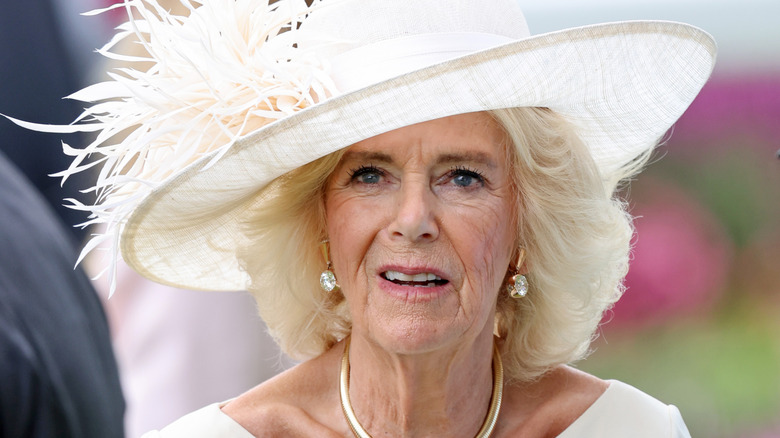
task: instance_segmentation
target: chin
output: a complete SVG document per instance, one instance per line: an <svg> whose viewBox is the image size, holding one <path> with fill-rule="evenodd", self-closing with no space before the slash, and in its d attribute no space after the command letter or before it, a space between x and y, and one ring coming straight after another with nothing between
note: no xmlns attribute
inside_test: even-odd
<svg viewBox="0 0 780 438"><path fill-rule="evenodd" d="M365 332L364 336L387 352L396 354L407 355L422 354L453 347L462 343L467 335L465 328L458 325L453 325L451 319L446 323L413 316L412 317L396 318L389 320L385 318L376 319ZM353 327L353 333L362 331Z"/></svg>
<svg viewBox="0 0 780 438"><path fill-rule="evenodd" d="M361 336L389 353L410 355L427 353L462 346L464 342L476 337L486 329L492 331L492 318L489 314L484 317L485 321L479 316L485 309L464 309L457 290L450 284L433 287L406 287L395 285L387 281L379 281L378 284L370 284L365 302L352 312L362 314L360 320L353 319L353 336ZM486 328L488 319L491 326Z"/></svg>

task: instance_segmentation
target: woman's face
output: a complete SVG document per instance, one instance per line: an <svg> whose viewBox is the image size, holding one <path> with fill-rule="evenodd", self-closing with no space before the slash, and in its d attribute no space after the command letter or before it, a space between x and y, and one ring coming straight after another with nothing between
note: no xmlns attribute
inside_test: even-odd
<svg viewBox="0 0 780 438"><path fill-rule="evenodd" d="M455 344L486 331L492 332L497 293L502 286L516 239L513 200L502 129L486 113L471 113L444 118L399 129L360 142L349 147L330 179L326 191L326 216L334 271L348 302L353 320L353 333L366 336L390 351L401 353L423 352Z"/></svg>

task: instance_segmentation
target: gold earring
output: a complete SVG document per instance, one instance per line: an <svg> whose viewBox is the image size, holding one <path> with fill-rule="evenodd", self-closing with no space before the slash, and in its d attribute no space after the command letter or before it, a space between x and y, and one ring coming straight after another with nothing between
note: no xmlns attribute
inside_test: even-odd
<svg viewBox="0 0 780 438"><path fill-rule="evenodd" d="M327 292L332 292L340 287L337 282L335 275L331 268L331 263L329 255L329 240L325 240L320 243L320 248L324 259L326 263L326 270L321 273L320 278L320 285L323 290Z"/></svg>
<svg viewBox="0 0 780 438"><path fill-rule="evenodd" d="M527 279L524 275L519 273L524 262L525 256L525 252L524 248L519 248L518 255L515 266L510 268L510 272L515 273L509 279L507 286L507 292L512 298L519 299L525 297L528 292L528 283Z"/></svg>

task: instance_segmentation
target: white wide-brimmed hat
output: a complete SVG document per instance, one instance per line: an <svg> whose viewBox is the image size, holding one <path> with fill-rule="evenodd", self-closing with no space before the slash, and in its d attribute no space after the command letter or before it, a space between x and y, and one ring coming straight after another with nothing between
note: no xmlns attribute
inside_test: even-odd
<svg viewBox="0 0 780 438"><path fill-rule="evenodd" d="M87 111L79 129L100 131L100 138L86 149L106 156L98 188L104 192L99 206L84 206L94 214L94 221L108 223L108 236L118 242L125 261L141 274L156 281L185 288L215 290L245 289L250 281L236 260L235 251L244 238L240 228L246 209L262 207L260 193L272 180L305 164L364 139L404 126L456 114L512 107L548 107L574 123L605 178L655 145L696 97L712 71L717 46L709 34L690 25L652 20L601 24L531 36L517 0L321 0L308 8L302 0L283 0L269 6L267 0L180 0L193 10L188 18L170 16L151 1L127 0L125 6L143 17L120 28L120 38L136 33L144 34L153 67L144 73L124 69L110 81L86 89L71 97L96 103ZM76 164L62 175L78 171L86 153L65 149L76 156ZM111 135L130 130L123 142L112 142ZM106 56L133 61L108 52Z"/></svg>

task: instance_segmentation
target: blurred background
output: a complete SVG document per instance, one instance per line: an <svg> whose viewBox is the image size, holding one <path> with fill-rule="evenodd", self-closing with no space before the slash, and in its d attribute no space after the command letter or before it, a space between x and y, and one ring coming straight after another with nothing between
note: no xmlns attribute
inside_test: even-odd
<svg viewBox="0 0 780 438"><path fill-rule="evenodd" d="M766 438L780 436L780 195L780 37L780 2L773 0L634 0L551 1L521 0L532 34L599 22L633 19L660 19L692 23L711 33L719 44L719 58L712 79L672 131L666 143L658 151L655 162L633 182L627 194L637 219L634 257L627 280L628 291L606 319L593 353L580 367L601 377L620 379L680 408L693 437Z"/></svg>
<svg viewBox="0 0 780 438"><path fill-rule="evenodd" d="M188 412L238 395L289 366L266 332L264 324L257 314L253 297L241 292L210 293L175 289L156 284L142 278L120 262L117 289L112 299L103 301L111 333L111 343L119 372L125 404L124 424L118 425L117 430L125 429L127 437L134 438L149 430L161 428ZM84 106L81 102L62 98L89 84L105 80L106 60L95 51L110 40L115 26L128 19L124 7L95 16L84 16L79 13L109 6L121 0L3 0L0 4L0 113L36 123L69 124L78 117ZM61 185L61 179L49 176L67 168L73 158L62 153L62 142L81 149L92 139L87 135L45 134L24 129L2 119L0 123L0 154L6 155L45 197L70 232L74 245L81 246L89 234L99 230L72 227L87 220L86 213L63 207L65 197L85 203L93 202L93 193L80 191L94 184L94 173L83 172ZM106 266L97 250L80 265L93 277ZM96 413L89 406L71 402L67 407L68 412L83 412L86 418ZM182 14L187 10L176 0L157 0L161 4ZM108 286L105 275L93 284L102 298L107 296ZM143 54L140 45L128 42L123 53ZM48 412L39 412L36 417L45 424ZM66 321L77 326L81 320L71 317ZM103 315L93 324L105 326ZM64 356L60 363L67 365L72 362ZM73 327L61 327L62 331L69 332ZM122 66L115 62L111 68Z"/></svg>
<svg viewBox="0 0 780 438"><path fill-rule="evenodd" d="M780 437L780 222L780 46L780 0L520 0L533 34L580 25L628 19L659 19L689 22L711 32L721 47L714 75L657 153L655 162L626 191L636 222L635 252L627 282L628 292L606 318L592 355L580 367L601 377L622 380L679 407L694 437L763 438ZM42 122L67 123L78 115L78 108L66 107L59 98L83 86L101 67L100 57L91 52L108 40L110 28L121 20L122 12L84 18L76 13L109 4L114 0L9 0L3 4L2 38L0 112ZM149 329L145 339L128 322L129 304L114 300L111 316L120 363L125 372L129 437L150 427L158 427L199 406L182 405L153 424L132 419L149 417L137 410L142 383L133 383L127 373L136 352L182 344L184 336L192 337L192 323L181 323L181 337L162 343L156 334L173 329ZM217 344L225 341L210 329L229 316L218 316L216 298L204 296L197 324ZM37 136L35 141L48 141L25 159L39 167L50 150L59 150L59 136ZM41 178L55 207L65 195L55 179ZM31 133L4 123L1 138L20 140ZM279 369L271 353L255 360L269 370ZM193 302L199 295L186 292L170 308ZM10 27L24 15L40 24ZM261 380L267 375L247 374L242 386ZM38 176L65 168L66 160L45 169ZM189 353L190 363L202 363L206 353ZM163 309L159 301L142 308ZM142 311L144 324L151 320L148 311ZM49 40L43 38L42 28L51 30ZM176 290L153 295L174 297ZM51 56L69 54L68 59L57 60ZM252 320L254 333L263 329ZM224 395L208 395L214 402ZM150 373L139 371L148 382ZM85 237L76 230L75 239Z"/></svg>

